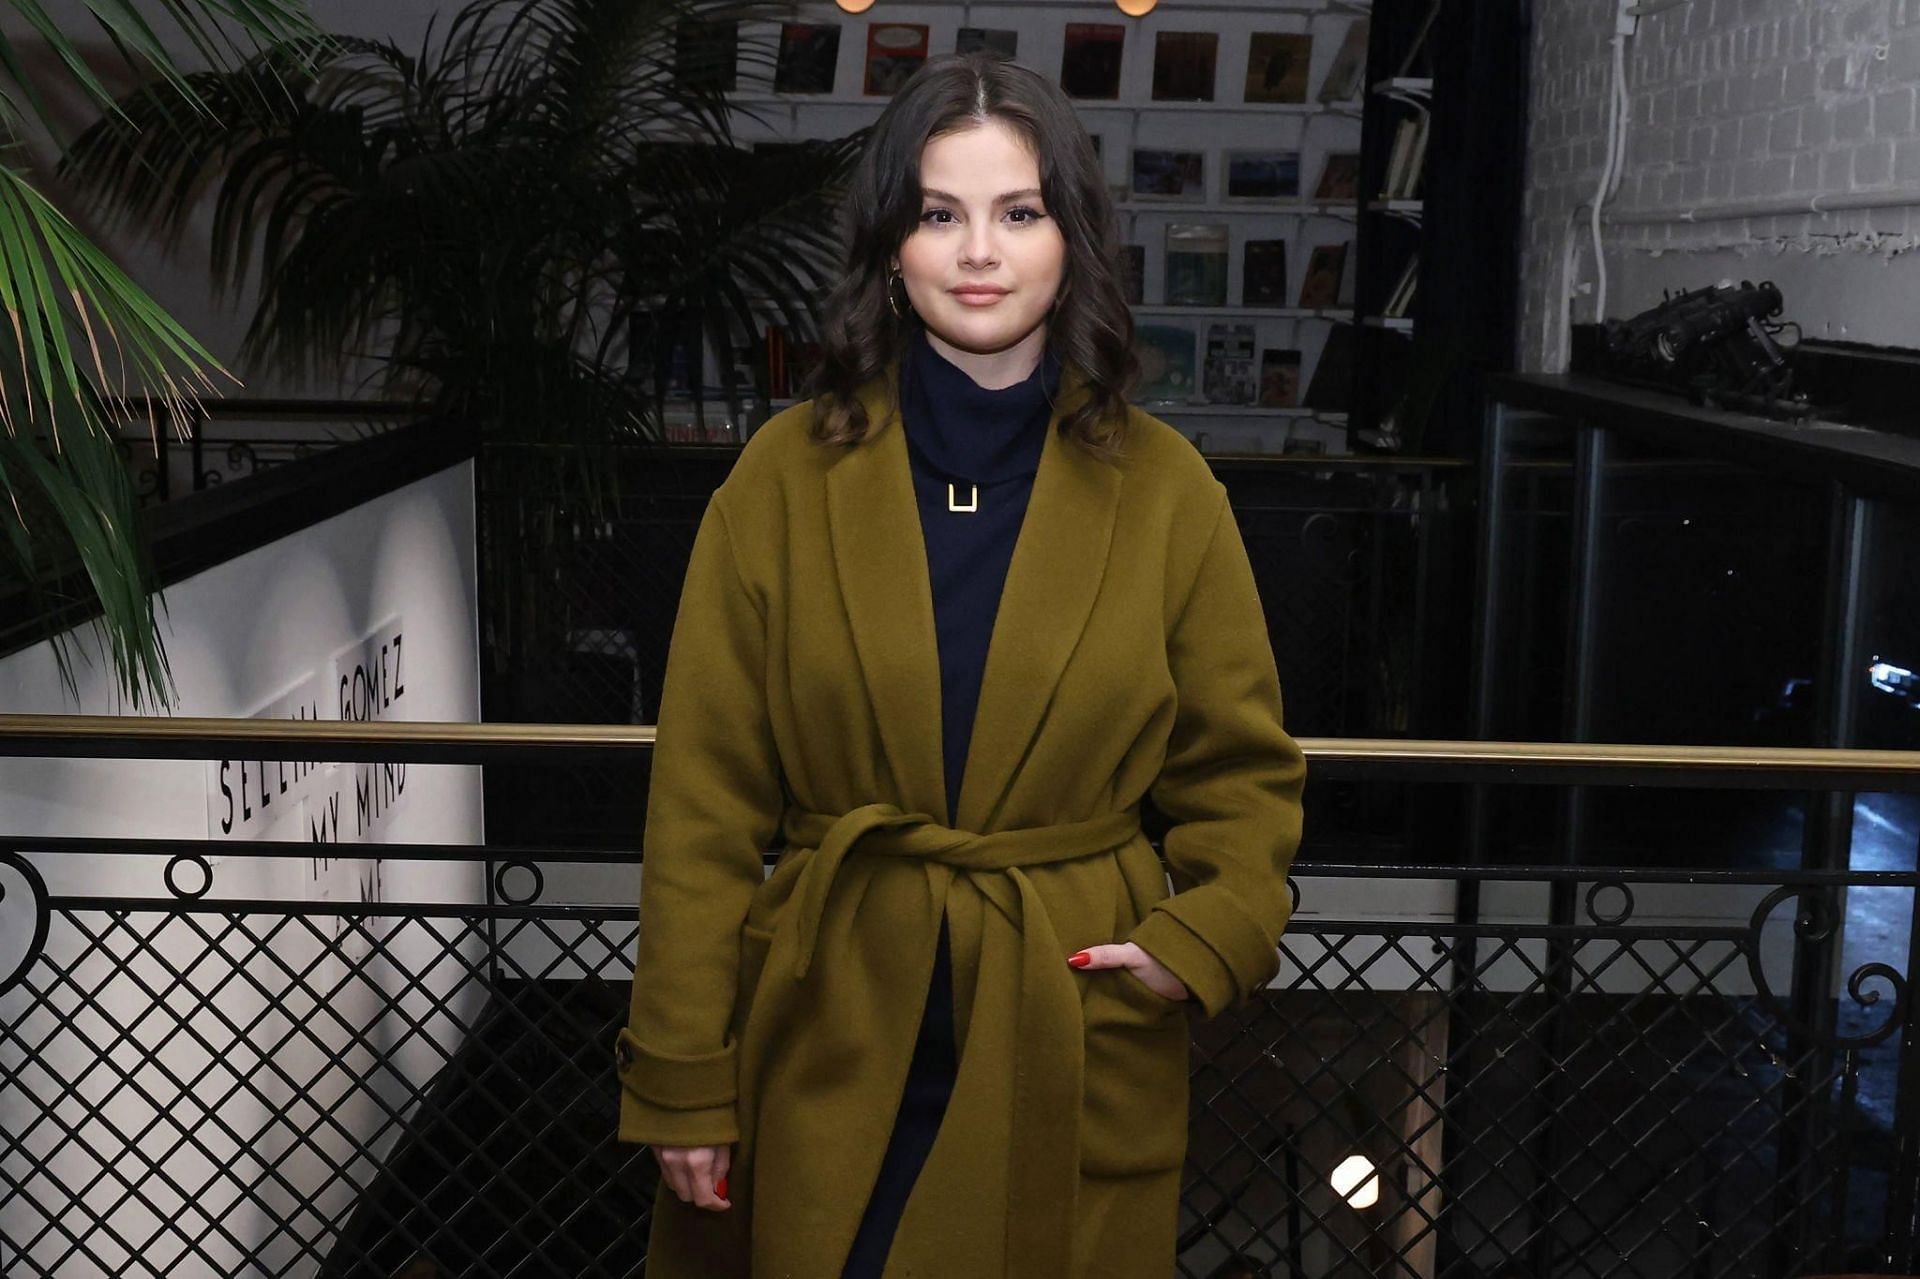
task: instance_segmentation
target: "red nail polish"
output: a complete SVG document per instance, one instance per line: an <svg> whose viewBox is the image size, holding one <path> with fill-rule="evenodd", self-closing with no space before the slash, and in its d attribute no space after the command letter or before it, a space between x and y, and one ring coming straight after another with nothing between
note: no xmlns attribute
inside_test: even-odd
<svg viewBox="0 0 1920 1279"><path fill-rule="evenodd" d="M728 1178L722 1177L715 1183L715 1192L717 1196L723 1199L728 1198Z"/></svg>
<svg viewBox="0 0 1920 1279"><path fill-rule="evenodd" d="M1085 968L1091 961L1090 955L1085 951L1081 951L1070 957L1068 963L1072 966L1078 968Z"/></svg>

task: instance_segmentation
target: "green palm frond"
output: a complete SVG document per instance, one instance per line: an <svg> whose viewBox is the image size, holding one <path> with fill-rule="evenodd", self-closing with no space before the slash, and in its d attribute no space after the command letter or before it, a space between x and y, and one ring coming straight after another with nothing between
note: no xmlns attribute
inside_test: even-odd
<svg viewBox="0 0 1920 1279"><path fill-rule="evenodd" d="M265 50L235 68L186 78L204 112L183 120L164 85L127 96L69 146L60 170L93 209L175 240L210 195L215 288L257 297L240 352L244 363L306 380L370 360L369 390L385 399L417 395L432 415L473 425L486 437L540 445L541 485L597 509L618 471L606 459L615 442L660 436L652 343L695 327L717 347L758 331L771 312L802 336L814 331L840 255L833 211L864 135L788 150L749 151L735 139L727 95L685 74L679 31L691 22L774 22L793 13L787 0L471 0L409 48L390 40L346 40ZM772 42L746 40L741 70L774 61Z"/></svg>
<svg viewBox="0 0 1920 1279"><path fill-rule="evenodd" d="M109 427L95 406L103 400L113 408L126 411L126 400L108 388L134 385L155 388L169 415L183 420L199 393L215 389L204 365L225 372L205 349L16 172L0 165L0 301L5 307L21 362L16 379L10 366L0 372L0 419L10 434L44 421L58 443L62 419L94 431ZM85 337L85 370L69 341L70 327ZM101 340L108 342L116 361L110 378ZM90 369L94 395L81 394Z"/></svg>
<svg viewBox="0 0 1920 1279"><path fill-rule="evenodd" d="M34 188L21 167L0 163L0 403L0 565L22 584L51 629L57 668L70 696L79 694L67 627L93 618L113 666L114 688L137 709L170 707L175 690L156 616L160 600L117 437L117 426L140 402L149 431L157 434L165 418L181 423L226 372L206 350ZM158 80L150 102L170 129L223 108L196 89L225 83L178 67L154 21L163 18L207 63L220 68L269 46L282 50L276 70L289 67L285 50L326 48L302 0L84 0L86 13L129 66ZM68 80L128 124L71 33L37 0L9 0L15 12ZM0 153L15 149L30 123L52 128L40 78L29 70L13 38L0 33L0 66L12 83L0 96Z"/></svg>

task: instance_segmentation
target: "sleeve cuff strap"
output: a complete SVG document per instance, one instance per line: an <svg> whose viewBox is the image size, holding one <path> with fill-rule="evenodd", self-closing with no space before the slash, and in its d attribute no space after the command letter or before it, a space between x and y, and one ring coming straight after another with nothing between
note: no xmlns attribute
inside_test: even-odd
<svg viewBox="0 0 1920 1279"><path fill-rule="evenodd" d="M1191 888L1161 900L1154 909L1173 917L1215 952L1247 994L1268 982L1278 970L1277 940L1284 932L1291 916L1291 894L1283 889L1276 898L1256 906L1243 894L1232 892L1224 884L1214 883Z"/></svg>
<svg viewBox="0 0 1920 1279"><path fill-rule="evenodd" d="M722 1106L731 1107L737 1096L736 1046L731 1043L717 1052L696 1056L677 1056L650 1049L626 1027L621 1027L616 1039L614 1064L624 1093L647 1105L669 1111L707 1110Z"/></svg>
<svg viewBox="0 0 1920 1279"><path fill-rule="evenodd" d="M1238 987L1233 974L1217 953L1181 921L1163 910L1154 909L1140 922L1127 939L1149 953L1186 986L1204 1018L1211 1018L1230 1006L1237 997Z"/></svg>
<svg viewBox="0 0 1920 1279"><path fill-rule="evenodd" d="M646 1102L624 1087L620 1094L618 1129L618 1140L625 1143L682 1147L727 1145L739 1141L737 1110L733 1102L706 1109L684 1110L664 1109Z"/></svg>

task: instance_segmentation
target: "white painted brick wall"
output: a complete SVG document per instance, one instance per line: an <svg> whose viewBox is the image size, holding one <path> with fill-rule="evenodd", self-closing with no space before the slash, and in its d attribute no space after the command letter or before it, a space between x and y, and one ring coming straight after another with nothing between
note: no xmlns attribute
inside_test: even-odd
<svg viewBox="0 0 1920 1279"><path fill-rule="evenodd" d="M1920 87L1920 0L1692 0L1643 19L1626 47L1630 113L1624 174L1607 212L1660 213L1664 221L1602 226L1609 318L1630 315L1658 301L1664 291L1743 279L1776 281L1806 336L1920 348L1920 215L1920 128L1916 124L1916 87ZM1590 232L1578 208L1592 198L1605 156L1613 0L1534 0L1534 44L1522 247L1520 364L1533 372L1561 370L1571 241L1571 282L1594 280ZM1715 207L1855 191L1910 192L1902 204L1884 209L1707 219ZM1594 299L1575 298L1572 320L1592 320Z"/></svg>

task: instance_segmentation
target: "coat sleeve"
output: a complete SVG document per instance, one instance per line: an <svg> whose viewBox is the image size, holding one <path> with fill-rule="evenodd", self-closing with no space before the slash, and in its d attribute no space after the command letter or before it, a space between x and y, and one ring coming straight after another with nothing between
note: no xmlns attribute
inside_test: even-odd
<svg viewBox="0 0 1920 1279"><path fill-rule="evenodd" d="M738 568L722 503L717 496L708 503L698 528L672 632L658 713L640 875L638 946L628 1024L616 1035L615 1058L620 1085L619 1140L664 1145L721 1145L737 1140L735 1045L729 1031L738 986L741 928L752 894L764 880L764 852L778 827L784 792L767 712L764 617Z"/></svg>
<svg viewBox="0 0 1920 1279"><path fill-rule="evenodd" d="M1149 790L1153 802L1173 823L1162 844L1176 892L1156 905L1128 936L1186 984L1205 1018L1249 999L1276 975L1279 965L1277 942L1293 911L1286 879L1301 838L1305 758L1283 727L1281 690L1261 603L1240 531L1221 485L1214 527L1186 602L1169 633L1168 656L1178 705L1162 770Z"/></svg>

